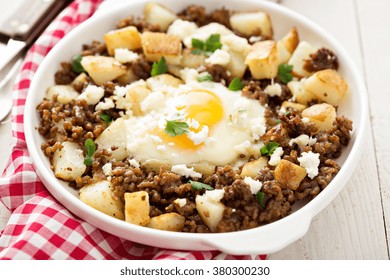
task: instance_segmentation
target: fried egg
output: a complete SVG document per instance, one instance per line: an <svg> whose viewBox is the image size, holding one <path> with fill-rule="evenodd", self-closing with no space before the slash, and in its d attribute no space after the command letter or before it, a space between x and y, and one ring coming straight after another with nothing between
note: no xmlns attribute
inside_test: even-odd
<svg viewBox="0 0 390 280"><path fill-rule="evenodd" d="M241 91L231 91L220 83L209 82L203 83L192 82L176 87L178 88L169 87L161 91L154 91L140 104L144 115L130 117L127 121L127 147L128 153L140 162L152 159L168 162L173 165L182 164L192 164L206 162L215 165L224 165L232 163L243 154L248 155L259 152L260 143L259 138L265 131L264 108L257 100L252 100L241 96ZM184 123L189 127L187 132L177 136L168 135L165 130L168 121Z"/></svg>

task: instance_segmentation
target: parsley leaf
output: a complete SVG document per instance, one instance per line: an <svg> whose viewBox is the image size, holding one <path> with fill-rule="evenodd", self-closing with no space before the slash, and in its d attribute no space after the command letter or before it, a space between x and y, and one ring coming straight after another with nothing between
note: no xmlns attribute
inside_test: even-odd
<svg viewBox="0 0 390 280"><path fill-rule="evenodd" d="M232 91L236 91L241 90L244 86L240 79L237 77L235 78L231 81L231 82L228 87L228 89Z"/></svg>
<svg viewBox="0 0 390 280"><path fill-rule="evenodd" d="M81 61L83 57L84 56L78 55L77 55L72 58L71 67L73 71L74 72L78 74L85 72L85 71L82 65L81 66Z"/></svg>
<svg viewBox="0 0 390 280"><path fill-rule="evenodd" d="M168 121L167 119L167 123L165 129L165 133L172 137L173 137L188 133L189 131L189 126L186 122L174 121Z"/></svg>
<svg viewBox="0 0 390 280"><path fill-rule="evenodd" d="M207 73L204 75L198 76L197 79L199 82L203 82L212 81L213 79L213 77L208 73Z"/></svg>
<svg viewBox="0 0 390 280"><path fill-rule="evenodd" d="M195 190L200 190L204 189L209 190L213 190L215 189L210 186L210 185L195 181L190 180L189 183L190 183L192 188Z"/></svg>
<svg viewBox="0 0 390 280"><path fill-rule="evenodd" d="M92 156L96 150L96 146L92 139L88 138L85 143L85 147L87 152L86 156L84 160L84 164L87 165L92 165L93 161Z"/></svg>
<svg viewBox="0 0 390 280"><path fill-rule="evenodd" d="M293 68L293 65L285 64L280 64L278 68L278 75L281 81L285 84L286 84L292 80L293 78L293 74L292 76L291 72Z"/></svg>
<svg viewBox="0 0 390 280"><path fill-rule="evenodd" d="M264 156L270 156L274 153L275 149L279 147L279 144L276 142L268 142L267 144L263 146L260 150L261 155Z"/></svg>
<svg viewBox="0 0 390 280"><path fill-rule="evenodd" d="M107 113L105 114L100 114L99 116L101 120L109 124L113 121L112 120L111 116Z"/></svg>
<svg viewBox="0 0 390 280"><path fill-rule="evenodd" d="M264 199L265 193L261 191L259 191L258 193L257 191L256 199L257 197L257 201L261 208L265 208L264 201Z"/></svg>
<svg viewBox="0 0 390 280"><path fill-rule="evenodd" d="M218 49L222 49L222 44L220 41L220 34L213 34L205 41L204 41L194 38L192 38L192 47L194 48L191 53L199 55L203 53L203 51L206 55L210 55Z"/></svg>
<svg viewBox="0 0 390 280"><path fill-rule="evenodd" d="M168 70L168 68L166 62L165 57L161 57L161 58L158 62L154 62L152 66L151 75L153 77L162 74L166 73Z"/></svg>

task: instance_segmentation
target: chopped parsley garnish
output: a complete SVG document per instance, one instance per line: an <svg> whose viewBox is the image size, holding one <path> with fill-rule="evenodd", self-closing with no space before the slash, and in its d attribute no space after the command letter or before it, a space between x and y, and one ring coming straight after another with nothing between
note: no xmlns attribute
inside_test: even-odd
<svg viewBox="0 0 390 280"><path fill-rule="evenodd" d="M293 68L293 65L285 64L280 64L278 68L278 75L281 81L285 84L286 84L292 80L293 78L293 74L292 76L291 72Z"/></svg>
<svg viewBox="0 0 390 280"><path fill-rule="evenodd" d="M263 146L260 150L261 155L264 156L270 156L274 153L275 149L279 147L279 144L276 142L268 142L267 144Z"/></svg>
<svg viewBox="0 0 390 280"><path fill-rule="evenodd" d="M154 62L152 66L151 75L153 77L162 74L166 73L168 70L168 68L166 62L165 57L161 57L159 61L158 62Z"/></svg>
<svg viewBox="0 0 390 280"><path fill-rule="evenodd" d="M194 181L190 180L189 183L190 183L192 188L196 190L203 190L201 189L209 190L213 190L215 189L210 186L210 185L199 182Z"/></svg>
<svg viewBox="0 0 390 280"><path fill-rule="evenodd" d="M264 201L264 199L265 193L261 191L259 191L258 193L257 191L256 199L257 197L257 201L261 208L265 208Z"/></svg>
<svg viewBox="0 0 390 280"><path fill-rule="evenodd" d="M84 164L87 165L92 165L93 161L92 156L96 150L96 146L92 139L87 139L85 143L85 147L87 152L86 156L84 160Z"/></svg>
<svg viewBox="0 0 390 280"><path fill-rule="evenodd" d="M202 75L197 77L197 79L199 82L203 82L212 81L213 79L213 77L208 73L204 75Z"/></svg>
<svg viewBox="0 0 390 280"><path fill-rule="evenodd" d="M85 72L85 71L82 65L81 66L81 61L83 57L84 56L78 55L77 55L72 58L72 60L71 67L73 71L74 72L78 74Z"/></svg>
<svg viewBox="0 0 390 280"><path fill-rule="evenodd" d="M203 51L206 55L210 55L218 49L222 49L222 44L220 41L220 34L213 34L205 41L204 41L194 38L192 38L192 45L194 49L192 50L192 54L196 54L199 55L203 53Z"/></svg>
<svg viewBox="0 0 390 280"><path fill-rule="evenodd" d="M236 77L237 78L234 78L231 82L228 87L228 89L232 91L236 91L241 90L244 86L240 79Z"/></svg>
<svg viewBox="0 0 390 280"><path fill-rule="evenodd" d="M101 120L109 124L113 121L112 120L111 116L107 113L105 114L100 114L99 116Z"/></svg>
<svg viewBox="0 0 390 280"><path fill-rule="evenodd" d="M170 136L173 137L188 133L189 131L189 126L186 122L176 121L167 121L165 129L165 133Z"/></svg>

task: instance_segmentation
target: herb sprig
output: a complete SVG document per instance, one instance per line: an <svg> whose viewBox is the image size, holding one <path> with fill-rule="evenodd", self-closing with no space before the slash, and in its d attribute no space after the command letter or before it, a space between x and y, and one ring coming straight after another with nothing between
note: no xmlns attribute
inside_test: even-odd
<svg viewBox="0 0 390 280"><path fill-rule="evenodd" d="M198 76L197 79L198 82L205 82L212 81L213 79L213 78L208 72L207 74Z"/></svg>
<svg viewBox="0 0 390 280"><path fill-rule="evenodd" d="M81 61L83 57L84 56L79 55L75 55L72 59L71 65L72 71L78 74L85 72L85 71L82 65L81 66Z"/></svg>
<svg viewBox="0 0 390 280"><path fill-rule="evenodd" d="M199 55L203 53L208 56L210 55L218 49L222 49L222 44L220 41L220 34L213 34L205 41L199 40L201 39L192 38L192 45L194 49L192 50L192 54L196 54Z"/></svg>
<svg viewBox="0 0 390 280"><path fill-rule="evenodd" d="M278 68L278 75L281 81L285 84L286 84L292 80L293 79L293 75L291 74L293 67L293 65L285 64L280 64Z"/></svg>
<svg viewBox="0 0 390 280"><path fill-rule="evenodd" d="M152 66L151 72L151 76L153 77L158 75L167 73L168 69L168 66L167 66L165 57L161 57L159 61L158 62L154 62Z"/></svg>
<svg viewBox="0 0 390 280"><path fill-rule="evenodd" d="M203 189L208 190L213 190L215 189L210 186L210 185L195 181L190 180L189 182L191 185L192 189L197 190L201 190Z"/></svg>
<svg viewBox="0 0 390 280"><path fill-rule="evenodd" d="M112 118L110 114L106 113L104 114L100 114L99 116L101 120L109 124L112 122Z"/></svg>
<svg viewBox="0 0 390 280"><path fill-rule="evenodd" d="M189 132L189 126L186 122L176 121L171 121L167 120L166 126L164 131L165 131L166 134L172 137L179 136L185 134Z"/></svg>
<svg viewBox="0 0 390 280"><path fill-rule="evenodd" d="M265 208L264 201L264 199L265 193L261 191L258 191L256 195L257 201L261 208Z"/></svg>
<svg viewBox="0 0 390 280"><path fill-rule="evenodd" d="M241 89L245 86L244 85L241 80L237 77L233 79L230 83L228 87L229 90L234 91L243 90Z"/></svg>
<svg viewBox="0 0 390 280"><path fill-rule="evenodd" d="M279 147L279 143L275 142L268 142L267 144L263 146L260 150L261 155L264 156L270 156L274 153L275 149Z"/></svg>
<svg viewBox="0 0 390 280"><path fill-rule="evenodd" d="M92 139L88 138L85 143L85 147L87 152L86 156L84 160L84 164L87 165L92 165L93 161L92 156L96 150L96 146Z"/></svg>

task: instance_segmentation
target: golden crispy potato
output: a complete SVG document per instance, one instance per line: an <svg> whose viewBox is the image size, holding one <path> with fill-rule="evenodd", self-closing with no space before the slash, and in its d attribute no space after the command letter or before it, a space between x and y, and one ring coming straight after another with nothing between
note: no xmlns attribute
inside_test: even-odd
<svg viewBox="0 0 390 280"><path fill-rule="evenodd" d="M190 168L194 168L194 172L195 171L202 174L206 176L212 175L214 173L216 166L207 162L198 162L200 163L189 164L188 167Z"/></svg>
<svg viewBox="0 0 390 280"><path fill-rule="evenodd" d="M112 122L108 128L103 131L95 141L97 145L97 150L99 151L103 149L106 149L112 152L112 155L108 159L114 159L118 161L125 159L128 156L127 151L127 130L125 122L123 118L119 118ZM113 146L117 148L114 150L110 150Z"/></svg>
<svg viewBox="0 0 390 280"><path fill-rule="evenodd" d="M261 11L257 12L251 12L245 13L247 12L237 13L233 14L230 18L230 23L233 29L244 35L248 37L253 35L258 36L260 35L269 39L273 37L273 32L271 20L269 15L264 12Z"/></svg>
<svg viewBox="0 0 390 280"><path fill-rule="evenodd" d="M292 190L296 190L299 186L302 180L306 177L307 173L305 169L304 168L289 161L282 159L275 169L275 179L281 184L285 186L286 186Z"/></svg>
<svg viewBox="0 0 390 280"><path fill-rule="evenodd" d="M144 53L148 61L156 62L160 60L162 56L164 56L168 64L179 65L181 64L181 59L182 45L181 40L179 37L172 35L167 35L166 33L152 32L144 32L142 35L142 45Z"/></svg>
<svg viewBox="0 0 390 280"><path fill-rule="evenodd" d="M104 35L104 39L108 52L110 56L114 56L115 52L115 49L120 48L126 48L130 50L136 50L141 48L141 38L136 27L132 26L129 26L124 28L115 30L109 32Z"/></svg>
<svg viewBox="0 0 390 280"><path fill-rule="evenodd" d="M173 21L177 19L177 15L174 13L169 9L161 4L153 2L150 2L146 4L144 12L144 16L147 23L154 24L159 26L161 31L165 32Z"/></svg>
<svg viewBox="0 0 390 280"><path fill-rule="evenodd" d="M311 92L320 100L322 100L334 106L339 106L340 102L348 90L348 86L346 82L343 78L337 71L330 69L325 69L317 72L311 76L305 81L304 85L305 89Z"/></svg>
<svg viewBox="0 0 390 280"><path fill-rule="evenodd" d="M316 125L316 127L320 130L326 130L331 129L336 118L336 112L335 108L331 105L326 103L321 103L323 104L317 104L313 105L302 111L302 117L306 117L307 118Z"/></svg>
<svg viewBox="0 0 390 280"><path fill-rule="evenodd" d="M116 77L116 81L122 85L127 85L132 83L133 82L138 80L139 79L138 76L136 76L131 68L132 67L127 67L126 70L125 74L122 75L117 78Z"/></svg>
<svg viewBox="0 0 390 280"><path fill-rule="evenodd" d="M267 41L263 41L255 43L252 47L251 51L247 56L245 60L245 64L248 65L253 77L256 79L267 79L265 78L271 79L277 76L278 70L278 56L276 44L274 41L269 40Z"/></svg>
<svg viewBox="0 0 390 280"><path fill-rule="evenodd" d="M151 228L168 231L173 231L178 232L182 230L184 226L185 221L184 217L176 213L172 212L172 213L161 214L161 215L151 218L149 223L146 226Z"/></svg>
<svg viewBox="0 0 390 280"><path fill-rule="evenodd" d="M293 66L293 69L291 73L295 76L299 78L307 77L311 75L311 72L307 71L304 67L306 62L306 60L310 60L310 54L314 53L317 51L316 50L312 45L305 41L301 41L296 48L288 62L288 64Z"/></svg>
<svg viewBox="0 0 390 280"><path fill-rule="evenodd" d="M84 164L84 157L83 152L81 148L77 143L71 142L64 142L61 143L63 147L59 149L54 152L52 160L52 164L54 169L54 173L56 177L66 181L73 181L84 173L87 167Z"/></svg>
<svg viewBox="0 0 390 280"><path fill-rule="evenodd" d="M126 73L126 67L120 64L118 61L111 57L103 56L84 56L81 61L81 64L85 70L96 84L100 86L106 82L111 81Z"/></svg>
<svg viewBox="0 0 390 280"><path fill-rule="evenodd" d="M125 208L124 212L125 216L125 220L126 222L142 226L144 226L148 224L150 220L150 216L149 215L150 211L149 196L146 191L139 191L131 193L126 192L124 195L125 204Z"/></svg>
<svg viewBox="0 0 390 280"><path fill-rule="evenodd" d="M259 159L252 161L249 162L244 165L241 172L240 176L243 178L247 177L251 177L253 179L259 174L260 170L267 166L268 165L268 161L266 158L262 157L261 157Z"/></svg>
<svg viewBox="0 0 390 280"><path fill-rule="evenodd" d="M297 111L301 111L305 109L306 108L308 107L302 104L297 103L293 102L285 101L281 104L281 107L287 109L287 108L291 108Z"/></svg>
<svg viewBox="0 0 390 280"><path fill-rule="evenodd" d="M287 84L287 85L292 94L295 99L295 101L301 104L306 105L307 105L307 103L314 99L317 99L317 96L316 96L305 88L303 81L292 81Z"/></svg>
<svg viewBox="0 0 390 280"><path fill-rule="evenodd" d="M176 88L181 84L183 84L183 81L169 74L163 74L159 75L149 78L146 80L147 86L151 91L155 91L165 86L171 86Z"/></svg>
<svg viewBox="0 0 390 280"><path fill-rule="evenodd" d="M124 219L123 204L122 200L116 198L110 188L110 181L100 181L100 182L85 186L81 188L79 192L80 200L99 211L104 213L115 218L122 220Z"/></svg>
<svg viewBox="0 0 390 280"><path fill-rule="evenodd" d="M288 62L299 43L299 36L296 28L294 27L280 40L277 43L278 52L279 58L279 63L281 64L286 63Z"/></svg>
<svg viewBox="0 0 390 280"><path fill-rule="evenodd" d="M206 58L204 54L192 54L192 49L186 48L183 51L181 65L184 68L196 68L200 66L205 64L205 58Z"/></svg>
<svg viewBox="0 0 390 280"><path fill-rule="evenodd" d="M226 67L226 68L231 74L234 77L242 78L244 75L247 68L247 66L245 63L246 56L244 55L240 52L233 51L229 51L230 56L230 60Z"/></svg>
<svg viewBox="0 0 390 280"><path fill-rule="evenodd" d="M216 231L218 223L222 220L224 211L225 211L226 207L220 200L223 196L223 190L215 190L211 191L207 191L202 195L197 195L195 200L196 204L196 208L200 216L205 224L209 227L212 232Z"/></svg>
<svg viewBox="0 0 390 280"><path fill-rule="evenodd" d="M45 96L47 99L52 100L54 96L57 96L57 101L62 104L67 104L73 100L75 100L79 95L79 93L70 85L56 85L48 88L48 89Z"/></svg>

